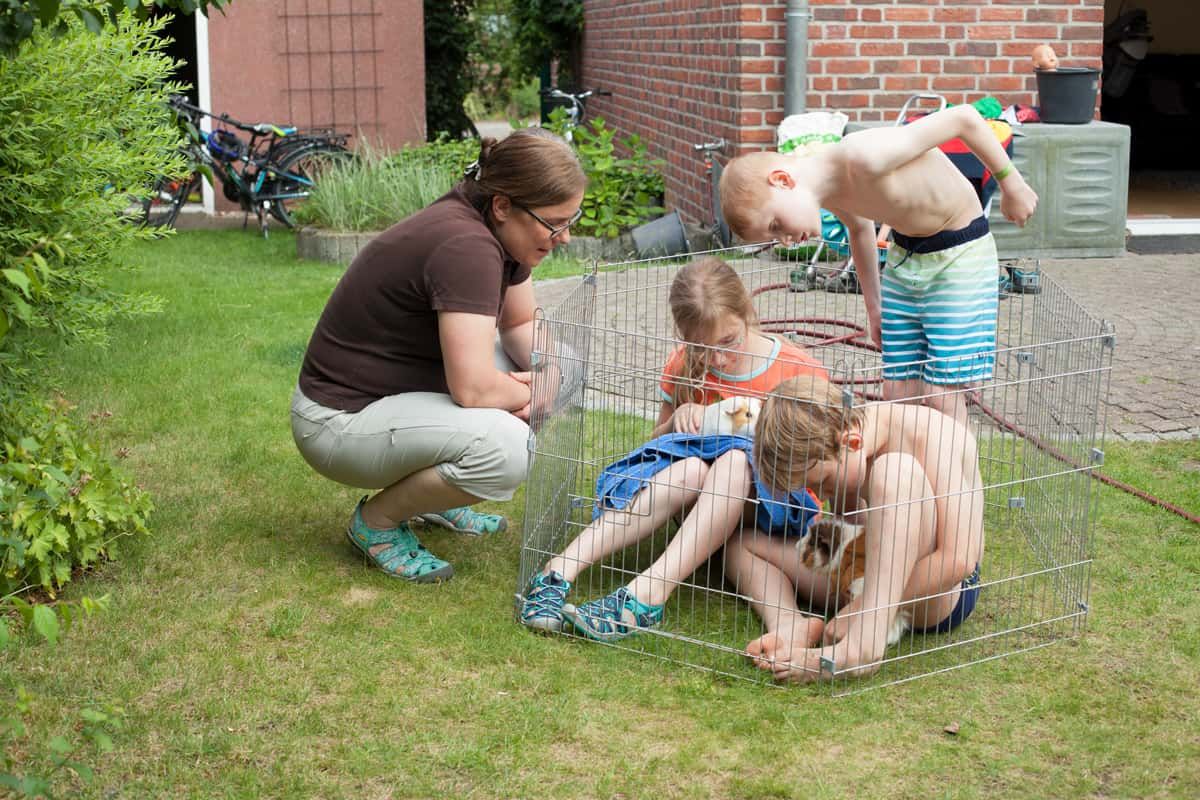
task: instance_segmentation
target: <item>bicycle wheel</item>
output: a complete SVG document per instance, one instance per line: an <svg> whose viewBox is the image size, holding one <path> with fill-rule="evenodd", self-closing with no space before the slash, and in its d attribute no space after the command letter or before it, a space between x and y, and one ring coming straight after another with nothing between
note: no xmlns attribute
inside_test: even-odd
<svg viewBox="0 0 1200 800"><path fill-rule="evenodd" d="M318 144L310 148L287 154L278 164L268 165L274 176L259 194L259 199L270 201L270 212L288 227L294 227L293 215L303 203L322 174L335 165L352 162L355 156L345 148L330 144Z"/></svg>
<svg viewBox="0 0 1200 800"><path fill-rule="evenodd" d="M199 176L194 173L184 178L173 178L161 177L156 181L151 194L142 200L142 225L150 227L169 227L173 226L182 207L190 195L199 186Z"/></svg>

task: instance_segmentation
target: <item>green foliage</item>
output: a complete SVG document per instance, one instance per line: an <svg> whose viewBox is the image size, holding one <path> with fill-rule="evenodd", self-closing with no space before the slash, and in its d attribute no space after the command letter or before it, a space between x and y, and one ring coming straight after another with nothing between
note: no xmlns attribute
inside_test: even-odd
<svg viewBox="0 0 1200 800"><path fill-rule="evenodd" d="M457 138L465 132L476 133L474 126L464 109L464 102L472 87L472 78L469 66L469 55L473 34L470 14L475 0L424 0L424 13L426 102L426 127L428 140L435 140L443 133Z"/></svg>
<svg viewBox="0 0 1200 800"><path fill-rule="evenodd" d="M117 294L106 288L104 275L120 267L120 252L133 240L155 235L123 221L130 195L145 194L151 175L180 174L185 167L178 148L180 135L165 101L168 93L181 87L167 81L175 64L159 51L163 45L156 35L165 21L137 22L127 14L95 36L77 22L68 22L68 32L57 39L39 30L15 58L0 60L0 166L0 346L0 395L10 392L28 376L28 364L35 357L22 334L37 328L63 338L105 339L107 324L116 317L148 312L160 307L155 299Z"/></svg>
<svg viewBox="0 0 1200 800"><path fill-rule="evenodd" d="M583 3L578 0L508 0L511 29L512 55L512 76L516 81L538 76L543 66L555 60L558 64L558 87L574 86L580 74L579 61L583 28Z"/></svg>
<svg viewBox="0 0 1200 800"><path fill-rule="evenodd" d="M205 14L210 6L219 9L228 4L229 0L0 0L0 51L7 56L13 56L18 52L21 44L33 37L39 28L61 35L67 33L70 14L81 25L93 33L100 33L106 24L117 25L123 12L134 13L140 20L146 20L153 9L173 10L188 14L198 11Z"/></svg>
<svg viewBox="0 0 1200 800"><path fill-rule="evenodd" d="M111 752L114 747L112 735L124 726L124 709L112 706L102 707L86 706L79 709L77 715L78 720L70 734L54 736L44 743L43 768L23 775L17 774L18 764L16 753L28 754L35 749L29 746L25 717L35 709L36 698L23 688L18 688L15 697L7 704L9 708L0 708L0 786L20 797L55 798L56 794L55 784L71 774L87 785L94 780L94 770L79 759L83 756Z"/></svg>
<svg viewBox="0 0 1200 800"><path fill-rule="evenodd" d="M69 18L60 37L37 28L15 57L0 60L0 165L0 405L0 598L37 585L52 595L71 578L72 570L111 554L115 537L144 532L150 502L87 441L85 431L63 408L30 401L37 390L39 344L81 339L104 344L111 320L161 309L158 298L118 293L107 288L106 278L121 266L121 255L129 242L154 235L123 220L130 196L143 193L151 176L181 171L179 134L165 102L167 94L180 88L167 80L174 66L156 35L165 21L139 22L126 13L94 34L84 23ZM43 610L31 621L45 635L54 631Z"/></svg>
<svg viewBox="0 0 1200 800"><path fill-rule="evenodd" d="M531 70L523 68L515 32L517 22L513 7L513 0L476 0L472 18L474 34L470 52L470 59L474 82L467 108L473 119L504 117L511 119L527 119L540 111L539 82L537 65Z"/></svg>
<svg viewBox="0 0 1200 800"><path fill-rule="evenodd" d="M537 115L540 110L540 81L536 79L530 79L516 86L511 93L511 101L508 108L509 116L518 119L525 119Z"/></svg>
<svg viewBox="0 0 1200 800"><path fill-rule="evenodd" d="M70 579L74 568L89 566L101 558L115 556L115 542L120 537L147 533L146 519L152 507L149 497L116 469L112 461L87 441L84 429L69 415L69 408L61 403L39 407L25 404L0 414L0 598L33 586L41 587L52 597ZM38 631L50 630L35 617L31 620Z"/></svg>
<svg viewBox="0 0 1200 800"><path fill-rule="evenodd" d="M663 160L649 158L646 146L636 134L617 141L613 130L609 129L602 118L594 118L569 131L589 181L582 206L584 214L573 230L579 234L610 238L661 213L664 209L659 205L664 189L660 168ZM565 109L558 108L551 113L548 127L563 135L567 133L568 120ZM617 153L618 144L629 156L620 158Z"/></svg>
<svg viewBox="0 0 1200 800"><path fill-rule="evenodd" d="M462 172L457 155L461 148L457 142L443 142L400 152L398 156L387 156L368 147L360 147L358 157L351 161L335 164L314 187L306 203L297 211L298 221L341 232L382 230L428 205L449 190ZM409 152L419 153L415 156L404 156Z"/></svg>
<svg viewBox="0 0 1200 800"><path fill-rule="evenodd" d="M392 159L399 164L429 167L456 181L461 179L467 166L477 159L480 151L480 141L476 139L452 139L443 134L434 141L422 146L405 148L392 155Z"/></svg>

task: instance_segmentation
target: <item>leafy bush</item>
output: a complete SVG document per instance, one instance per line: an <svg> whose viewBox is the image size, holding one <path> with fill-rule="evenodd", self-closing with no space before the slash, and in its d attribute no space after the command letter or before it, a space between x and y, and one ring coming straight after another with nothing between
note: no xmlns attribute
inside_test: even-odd
<svg viewBox="0 0 1200 800"><path fill-rule="evenodd" d="M422 146L405 148L395 153L391 158L399 164L426 166L434 169L455 181L462 178L464 171L479 156L480 144L479 139L452 139L443 135L435 141Z"/></svg>
<svg viewBox="0 0 1200 800"><path fill-rule="evenodd" d="M521 79L537 76L543 67L554 60L558 66L558 86L573 86L580 74L580 59L584 17L583 4L577 0L507 0L507 13L511 21L512 71L514 78Z"/></svg>
<svg viewBox="0 0 1200 800"><path fill-rule="evenodd" d="M511 94L511 101L507 111L509 117L523 120L537 115L541 109L540 82L537 78L533 78L515 86Z"/></svg>
<svg viewBox="0 0 1200 800"><path fill-rule="evenodd" d="M12 370L24 367L22 329L42 329L64 338L79 337L103 341L107 324L116 317L158 309L155 300L118 294L106 288L103 276L120 266L120 252L130 241L155 235L123 220L131 195L146 195L152 175L182 174L184 160L178 149L180 133L166 104L167 95L182 88L168 80L175 64L159 51L163 45L157 36L165 21L141 23L124 14L119 24L93 36L73 22L61 38L41 31L25 44L17 57L0 61L0 165L0 355L0 387L13 385Z"/></svg>
<svg viewBox="0 0 1200 800"><path fill-rule="evenodd" d="M153 7L161 10L170 9L190 14L198 10L206 14L209 7L222 8L230 0L69 0L65 3L60 0L1 0L0 5L0 52L7 56L15 55L23 42L35 35L38 23L61 34L65 32L67 23L59 16L70 12L91 31L100 33L106 20L116 25L122 11L131 11L143 20L148 18Z"/></svg>
<svg viewBox="0 0 1200 800"><path fill-rule="evenodd" d="M307 201L296 214L302 222L341 232L381 230L425 207L449 190L462 173L460 149L456 142L452 146L436 145L405 150L394 156L388 156L368 147L360 147L358 159L333 166L314 187Z"/></svg>
<svg viewBox="0 0 1200 800"><path fill-rule="evenodd" d="M650 158L645 144L635 134L616 142L614 131L608 128L604 120L597 117L571 130L572 140L589 180L582 207L583 215L574 229L577 233L605 238L614 238L624 231L650 219L664 211L659 202L664 192L664 181L658 169L664 161ZM564 135L568 124L565 109L558 108L551 113L548 127ZM628 153L628 157L617 157L617 144Z"/></svg>
<svg viewBox="0 0 1200 800"><path fill-rule="evenodd" d="M469 67L469 50L473 36L470 14L474 0L424 0L425 74L426 96L426 122L427 138L432 141L444 134L458 137L467 131L474 132L474 126L464 109L464 102L472 87L472 76Z"/></svg>
<svg viewBox="0 0 1200 800"><path fill-rule="evenodd" d="M180 135L165 100L183 87L168 80L175 64L161 52L159 33L166 21L139 22L126 13L93 34L78 20L65 22L62 36L37 27L13 56L0 63L0 245L0 598L34 584L52 594L70 578L72 569L111 553L116 537L143 532L150 502L87 441L86 432L64 409L29 400L38 392L39 341L82 339L104 344L109 323L118 318L161 309L160 299L117 293L106 286L106 277L122 266L122 252L131 241L156 235L124 220L130 196L145 194L153 175L179 174L185 166L178 148Z"/></svg>
<svg viewBox="0 0 1200 800"><path fill-rule="evenodd" d="M116 469L111 461L86 440L84 431L69 414L69 409L62 402L40 408L25 406L15 413L9 408L0 419L0 535L0 598L37 585L52 597L70 579L74 567L87 567L102 557L114 555L118 538L147 532L145 521L152 507L149 497Z"/></svg>

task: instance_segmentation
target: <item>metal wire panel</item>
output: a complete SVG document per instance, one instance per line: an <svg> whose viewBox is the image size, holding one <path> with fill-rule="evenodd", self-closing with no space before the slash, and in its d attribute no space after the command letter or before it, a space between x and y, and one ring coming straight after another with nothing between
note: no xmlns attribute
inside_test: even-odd
<svg viewBox="0 0 1200 800"><path fill-rule="evenodd" d="M678 345L667 304L668 288L683 261L651 260L600 266L557 306L540 312L536 325L534 407L545 409L533 432L517 605L530 578L586 531L604 556L578 574L568 598L572 604L596 599L646 573L670 594L661 623L611 645L744 679L770 682L771 672L756 668L744 655L746 646L766 633L762 620L792 613L790 602L771 603L753 570L738 572L729 563L731 543L712 557L673 551L671 542L695 508L738 508L743 512L728 538L751 551L767 547L800 549L798 535L772 536L753 524L762 499L733 471L727 478L711 464L693 476L680 467L673 482L651 479L628 512L606 514L600 527L593 525L597 479L605 469L648 441L659 411L661 369ZM1000 300L994 378L966 392L981 479L979 491L959 494L982 510L984 539L978 606L964 623L948 633L906 633L879 654L871 677L849 675L834 657L819 662L829 686L838 694L903 681L1035 648L1080 632L1087 617L1092 545L1092 468L1102 461L1105 407L1113 346L1112 330L1091 317L1056 284L1042 275L1039 293L1007 295ZM730 262L754 297L762 331L804 345L824 365L849 409L880 408L899 419L922 412L881 398L881 357L871 341L861 295L825 290L840 285L841 261L830 243L815 243L805 250L731 248L712 253ZM821 620L835 612L838 598L804 599L800 611L803 619ZM873 513L898 520L919 509L861 505L848 519L859 522ZM944 452L926 454L927 459L948 459L964 452L969 439L963 431L943 442ZM678 581L664 582L662 569L696 561L700 565ZM650 508L680 507L659 526ZM813 453L798 450L788 456L797 464L813 463ZM840 568L861 572L863 565L846 557ZM956 594L952 591L920 595L925 602ZM686 539L705 535L685 528Z"/></svg>

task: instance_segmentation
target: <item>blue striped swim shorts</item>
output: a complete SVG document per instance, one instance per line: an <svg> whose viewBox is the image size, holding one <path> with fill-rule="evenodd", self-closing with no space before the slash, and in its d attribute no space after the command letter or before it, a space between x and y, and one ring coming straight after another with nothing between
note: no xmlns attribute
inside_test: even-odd
<svg viewBox="0 0 1200 800"><path fill-rule="evenodd" d="M967 384L990 379L994 371L998 304L998 258L995 243L982 216L965 228L919 238L896 234L888 250L887 265L881 275L881 308L883 375L886 380L920 379L930 384L947 385Z"/></svg>

